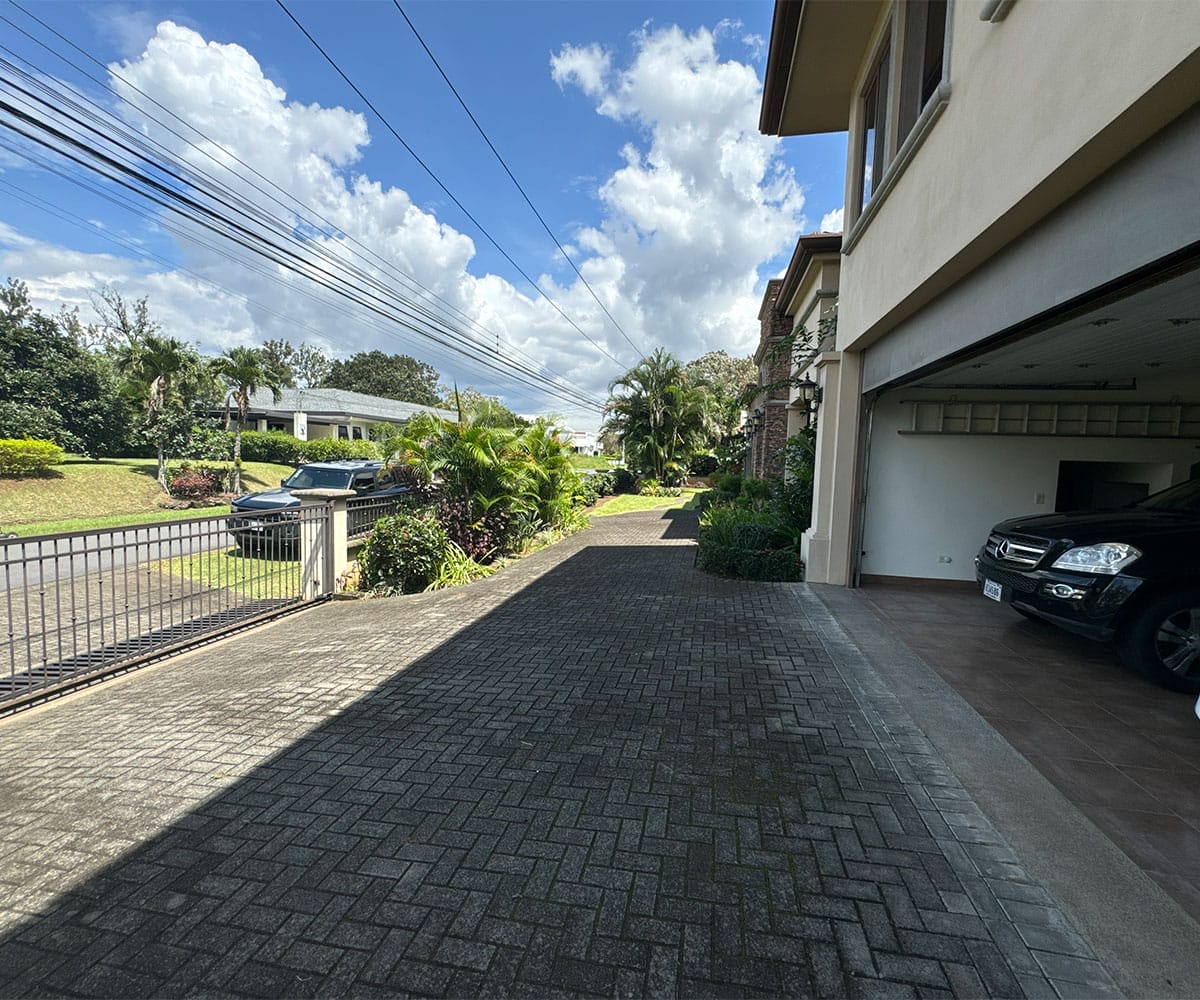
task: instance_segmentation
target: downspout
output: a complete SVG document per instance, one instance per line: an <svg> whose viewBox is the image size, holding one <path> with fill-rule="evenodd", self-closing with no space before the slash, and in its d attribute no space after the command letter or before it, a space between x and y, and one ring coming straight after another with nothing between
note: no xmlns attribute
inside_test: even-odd
<svg viewBox="0 0 1200 1000"><path fill-rule="evenodd" d="M868 491L869 462L875 404L882 393L878 390L874 390L868 394L864 403L860 423L859 448L859 464L857 472L857 488L856 493L857 511L853 526L851 570L851 588L861 587L862 545L865 534L866 506Z"/></svg>

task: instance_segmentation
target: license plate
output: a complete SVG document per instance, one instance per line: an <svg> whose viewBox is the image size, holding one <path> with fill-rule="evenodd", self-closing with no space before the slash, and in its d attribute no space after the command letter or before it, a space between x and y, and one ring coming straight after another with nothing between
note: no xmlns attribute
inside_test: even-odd
<svg viewBox="0 0 1200 1000"><path fill-rule="evenodd" d="M983 586L983 592L984 596L999 602L1002 601L1002 587L999 583L985 578Z"/></svg>

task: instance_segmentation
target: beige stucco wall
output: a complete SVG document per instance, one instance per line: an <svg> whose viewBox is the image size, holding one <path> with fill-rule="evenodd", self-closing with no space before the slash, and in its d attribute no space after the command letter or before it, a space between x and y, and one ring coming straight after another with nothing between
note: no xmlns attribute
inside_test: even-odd
<svg viewBox="0 0 1200 1000"><path fill-rule="evenodd" d="M979 0L955 2L951 27L950 100L890 189L879 196L860 232L847 231L849 251L844 260L838 346L861 349L1018 236L1200 98L1200 5L1194 0L1088 0L1019 0L1002 23L979 21ZM850 156L857 147L858 113L851 120ZM847 198L857 176L852 163L848 173ZM871 66L865 58L859 84Z"/></svg>

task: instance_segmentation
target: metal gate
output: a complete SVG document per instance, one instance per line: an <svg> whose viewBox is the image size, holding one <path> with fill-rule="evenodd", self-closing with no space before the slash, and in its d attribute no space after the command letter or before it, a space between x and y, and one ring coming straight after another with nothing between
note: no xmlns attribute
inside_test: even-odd
<svg viewBox="0 0 1200 1000"><path fill-rule="evenodd" d="M252 530L230 524L228 515L11 540L0 544L0 612L6 625L0 652L0 706L37 697L86 677L125 668L319 598L326 592L312 563L323 551L330 528L330 506L319 504L288 512L285 519Z"/></svg>

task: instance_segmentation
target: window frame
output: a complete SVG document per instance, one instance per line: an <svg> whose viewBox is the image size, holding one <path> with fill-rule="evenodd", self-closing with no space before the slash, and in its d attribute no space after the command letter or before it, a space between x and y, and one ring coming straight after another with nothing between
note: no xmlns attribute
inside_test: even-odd
<svg viewBox="0 0 1200 1000"><path fill-rule="evenodd" d="M947 0L941 62L941 79L918 112L906 135L899 137L900 104L904 87L904 45L910 0L893 0L884 26L876 39L858 95L854 118L858 134L850 145L852 170L846 205L854 211L844 233L842 253L849 255L910 160L948 104L951 92L950 77L954 11L956 2ZM870 196L863 201L866 164L866 102L882 62L887 58L889 75L885 107L883 170L878 179L872 174Z"/></svg>

